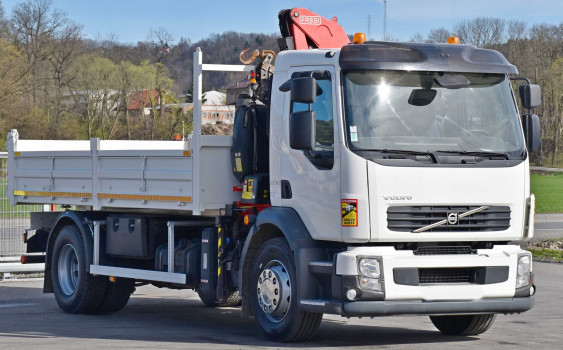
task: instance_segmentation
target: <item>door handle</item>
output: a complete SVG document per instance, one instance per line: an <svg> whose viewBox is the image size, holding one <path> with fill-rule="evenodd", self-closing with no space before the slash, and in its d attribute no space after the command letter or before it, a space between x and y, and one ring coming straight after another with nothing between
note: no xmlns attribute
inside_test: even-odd
<svg viewBox="0 0 563 350"><path fill-rule="evenodd" d="M287 180L281 180L281 195L282 199L291 199L292 197L292 192L290 182Z"/></svg>

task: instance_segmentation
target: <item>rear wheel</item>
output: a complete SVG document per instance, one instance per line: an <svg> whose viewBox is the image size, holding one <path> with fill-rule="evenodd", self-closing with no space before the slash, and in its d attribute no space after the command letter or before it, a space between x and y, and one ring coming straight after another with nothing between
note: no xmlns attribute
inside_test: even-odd
<svg viewBox="0 0 563 350"><path fill-rule="evenodd" d="M451 335L477 335L486 332L492 325L496 317L496 314L483 314L481 315L466 315L444 316L429 316L432 322L438 330L444 334Z"/></svg>
<svg viewBox="0 0 563 350"><path fill-rule="evenodd" d="M238 291L232 291L224 302L217 302L215 295L208 294L202 291L198 290L197 292L201 300L206 306L211 307L233 307L240 306L242 299Z"/></svg>
<svg viewBox="0 0 563 350"><path fill-rule="evenodd" d="M132 293L135 291L134 283L134 279L124 278L116 278L114 282L110 281L107 285L106 291L101 305L97 312L102 313L112 313L117 312L124 308L128 302Z"/></svg>
<svg viewBox="0 0 563 350"><path fill-rule="evenodd" d="M56 300L60 308L64 311L70 313L91 313L97 311L102 303L107 283L104 277L90 275L86 270L87 263L86 259L85 250L87 245L83 242L81 235L76 226L70 225L61 228L55 240L53 247L51 265L52 285Z"/></svg>
<svg viewBox="0 0 563 350"><path fill-rule="evenodd" d="M259 328L270 338L282 342L303 341L309 339L317 330L322 319L322 314L309 312L300 310L297 303L297 286L296 272L293 254L285 240L281 238L276 238L268 241L261 247L252 269L250 295L252 312Z"/></svg>

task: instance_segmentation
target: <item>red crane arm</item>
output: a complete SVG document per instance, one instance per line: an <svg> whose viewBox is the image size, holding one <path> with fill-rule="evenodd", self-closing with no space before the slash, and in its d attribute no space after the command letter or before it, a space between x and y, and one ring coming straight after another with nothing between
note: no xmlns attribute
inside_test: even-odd
<svg viewBox="0 0 563 350"><path fill-rule="evenodd" d="M278 14L281 33L285 40L293 38L293 47L287 46L288 49L293 49L300 50L314 48L324 49L331 48L339 48L350 43L350 41L342 26L337 23L336 16L329 20L313 12L303 8L294 8L289 10L283 10Z"/></svg>

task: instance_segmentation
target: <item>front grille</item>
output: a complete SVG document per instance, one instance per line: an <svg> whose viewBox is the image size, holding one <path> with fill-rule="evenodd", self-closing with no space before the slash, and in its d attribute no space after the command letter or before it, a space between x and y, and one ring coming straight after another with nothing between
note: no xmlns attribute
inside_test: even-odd
<svg viewBox="0 0 563 350"><path fill-rule="evenodd" d="M447 221L448 214L455 213L459 215L469 211L481 207L476 205L468 206L399 206L389 207L387 211L387 217L388 229L392 231L405 232L410 232L435 223L445 220ZM458 222L453 225L446 223L423 232L439 232L492 231L500 231L507 230L510 226L510 220L511 214L510 207L506 206L491 206L486 209L466 217L458 218Z"/></svg>
<svg viewBox="0 0 563 350"><path fill-rule="evenodd" d="M422 268L418 270L419 272L419 284L422 285L450 284L464 284L472 282L473 270L472 268L434 268L422 269Z"/></svg>
<svg viewBox="0 0 563 350"><path fill-rule="evenodd" d="M485 266L481 267L445 267L421 268L411 267L393 268L393 280L395 284L399 285L418 286L472 284L484 285L507 282L509 274L509 266Z"/></svg>
<svg viewBox="0 0 563 350"><path fill-rule="evenodd" d="M469 246L423 246L418 248L413 252L415 256L416 255L451 255L472 254L476 254L477 252Z"/></svg>

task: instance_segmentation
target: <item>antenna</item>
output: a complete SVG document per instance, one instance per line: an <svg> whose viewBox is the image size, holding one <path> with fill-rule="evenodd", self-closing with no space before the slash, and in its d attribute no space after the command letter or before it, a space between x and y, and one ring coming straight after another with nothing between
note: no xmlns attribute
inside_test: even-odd
<svg viewBox="0 0 563 350"><path fill-rule="evenodd" d="M371 15L368 15L368 35L367 40L370 40L371 38Z"/></svg>
<svg viewBox="0 0 563 350"><path fill-rule="evenodd" d="M383 27L383 41L385 41L387 37L386 33L387 27L387 0L383 0L384 4Z"/></svg>

